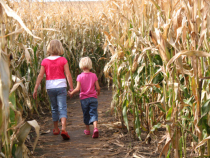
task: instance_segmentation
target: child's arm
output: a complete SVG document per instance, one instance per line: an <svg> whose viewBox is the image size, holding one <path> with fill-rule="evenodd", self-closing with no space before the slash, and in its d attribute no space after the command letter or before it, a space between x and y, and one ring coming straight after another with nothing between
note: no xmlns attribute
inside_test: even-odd
<svg viewBox="0 0 210 158"><path fill-rule="evenodd" d="M64 69L68 83L69 83L70 91L73 90L73 84L72 77L70 72L68 63L67 62L64 66Z"/></svg>
<svg viewBox="0 0 210 158"><path fill-rule="evenodd" d="M41 80L42 80L45 73L45 69L44 66L41 66L40 72L37 78L36 84L34 89L33 96L34 100L37 96L37 90L39 86L40 82L41 84Z"/></svg>
<svg viewBox="0 0 210 158"><path fill-rule="evenodd" d="M74 90L70 92L69 90L68 93L71 97L76 93L80 91L81 83L77 81L77 85L75 89Z"/></svg>
<svg viewBox="0 0 210 158"><path fill-rule="evenodd" d="M100 95L100 87L98 81L98 79L95 83L97 94L98 95Z"/></svg>

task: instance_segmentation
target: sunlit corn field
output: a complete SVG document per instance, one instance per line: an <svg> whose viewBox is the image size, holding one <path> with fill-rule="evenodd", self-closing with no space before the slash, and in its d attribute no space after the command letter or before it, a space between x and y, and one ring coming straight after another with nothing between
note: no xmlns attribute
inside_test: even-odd
<svg viewBox="0 0 210 158"><path fill-rule="evenodd" d="M136 139L147 142L154 139L159 141L157 146L160 150L160 156L171 157L190 157L194 155L201 157L206 157L210 156L210 80L210 42L210 15L209 10L210 4L209 0L109 0L102 2L34 2L25 1L17 2L0 0L0 25L1 31L0 46L1 50L0 59L0 128L1 134L0 157L27 157L30 153L24 142L31 128L35 127L37 135L34 144L33 150L39 137L39 126L36 120L25 121L31 114L42 112L42 107L49 104L46 93L44 80L39 88L39 95L37 101L31 98L42 59L47 57L46 48L50 40L59 39L65 49L64 55L68 60L73 79L81 72L78 65L79 59L83 56L89 56L93 62L93 70L97 75L101 85L108 85L113 90L113 99L111 105L113 113ZM157 138L158 128L167 130L161 139ZM141 131L148 133L145 141L141 139Z"/></svg>

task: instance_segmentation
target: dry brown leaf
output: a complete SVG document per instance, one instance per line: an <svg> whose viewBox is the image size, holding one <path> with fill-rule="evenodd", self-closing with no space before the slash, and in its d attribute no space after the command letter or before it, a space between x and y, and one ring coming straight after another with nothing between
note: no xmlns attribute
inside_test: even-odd
<svg viewBox="0 0 210 158"><path fill-rule="evenodd" d="M205 144L209 139L210 141L210 136L207 137L200 142L198 144L195 148L195 149L200 147Z"/></svg>
<svg viewBox="0 0 210 158"><path fill-rule="evenodd" d="M27 33L31 35L32 36L37 39L42 39L38 37L32 34L32 33L26 26L23 22L21 18L6 4L4 0L0 0L0 2L4 8L6 13L9 17L12 17L17 20Z"/></svg>

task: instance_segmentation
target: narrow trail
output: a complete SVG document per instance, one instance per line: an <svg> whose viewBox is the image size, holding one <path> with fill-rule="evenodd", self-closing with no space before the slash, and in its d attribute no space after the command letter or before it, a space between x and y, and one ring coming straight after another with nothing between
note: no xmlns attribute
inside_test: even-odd
<svg viewBox="0 0 210 158"><path fill-rule="evenodd" d="M67 100L68 112L67 126L67 130L71 138L70 140L64 141L60 135L52 135L53 124L50 112L40 119L38 121L41 128L41 135L34 153L31 157L36 158L93 158L103 158L112 157L116 158L129 157L133 157L134 152L136 151L135 147L140 145L140 142L132 139L126 133L126 129L122 129L119 122L110 114L110 107L112 98L112 94L111 90L102 89L101 94L98 98L99 105L98 106L99 121L98 124L99 134L99 138L92 139L93 126L91 126L91 134L92 135L88 136L83 133L85 127L83 121L83 116L81 107L79 97ZM154 151L155 144L151 145L153 146L149 145L144 145L141 149L144 153L144 157L152 157L158 156L151 153ZM61 123L59 123L59 128L61 128Z"/></svg>
<svg viewBox="0 0 210 158"><path fill-rule="evenodd" d="M99 106L98 104L99 124L99 138L93 140L92 136L93 126L91 126L91 135L87 136L83 133L84 129L83 116L81 107L79 97L76 97L72 99L67 99L68 113L67 126L67 130L71 138L69 141L64 141L60 135L53 135L52 133L53 123L50 115L47 116L44 120L40 120L41 133L47 132L41 135L33 157L54 158L58 158L63 157L61 158L88 157L105 157L110 154L109 150L101 150L106 141L106 138L103 131L101 131L102 122L104 115L108 114L110 107L111 99L112 101L111 91L105 90L101 90L101 94L98 98ZM108 124L108 118L106 122ZM59 122L59 128L61 125Z"/></svg>

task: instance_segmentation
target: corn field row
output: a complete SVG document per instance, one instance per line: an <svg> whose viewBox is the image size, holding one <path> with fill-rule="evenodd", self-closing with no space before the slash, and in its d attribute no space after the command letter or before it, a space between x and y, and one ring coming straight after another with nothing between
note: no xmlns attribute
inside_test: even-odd
<svg viewBox="0 0 210 158"><path fill-rule="evenodd" d="M34 149L39 136L39 126L36 120L30 121L24 121L31 114L42 109L42 105L48 105L44 82L40 85L38 101L31 98L41 60L47 56L46 47L51 39L60 39L65 49L65 56L68 60L71 72L74 78L80 73L78 62L81 56L90 56L94 64L93 69L97 74L101 83L105 83L104 74L108 83L112 82L113 98L111 106L116 115L120 119L122 126L126 126L129 132L134 129L133 136L141 140L141 131L147 132L146 143L150 138L159 140L160 156L171 157L192 157L191 153L201 157L210 156L210 102L209 98L210 82L209 38L210 18L209 8L210 4L209 0L108 0L104 3L94 2L96 4L78 4L70 2L30 2L24 1L18 2L0 0L1 5L0 12L1 40L0 71L0 104L1 144L1 157L9 157L22 155L26 158L30 150L23 144L32 126L36 128L37 137L34 143ZM160 127L166 130L165 134L161 139L157 138L156 133ZM14 59L10 61L11 54ZM26 115L23 119L22 114Z"/></svg>
<svg viewBox="0 0 210 158"><path fill-rule="evenodd" d="M209 13L209 2L204 0L198 1L194 0L184 1L157 1L151 0L149 1L124 1L124 3L120 3L116 1L110 1L108 8L113 8L108 14L103 14L102 18L105 24L108 25L108 31L104 32L106 36L107 45L110 49L112 55L111 59L105 68L105 73L106 77L112 78L114 83L113 89L114 93L112 104L121 120L129 130L129 125L132 124L138 137L141 141L141 131L143 130L148 133L147 139L154 135L154 131L161 127L166 128L166 135L160 140L159 145L165 143L160 154L166 157L187 157L188 137L190 137L191 145L191 150L198 152L202 158L206 152L210 156L209 123L209 66ZM128 119L128 114L132 115L133 119ZM108 72L112 72L113 76L109 76ZM205 147L205 142L207 142L207 150Z"/></svg>

